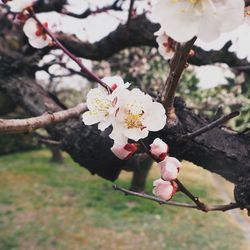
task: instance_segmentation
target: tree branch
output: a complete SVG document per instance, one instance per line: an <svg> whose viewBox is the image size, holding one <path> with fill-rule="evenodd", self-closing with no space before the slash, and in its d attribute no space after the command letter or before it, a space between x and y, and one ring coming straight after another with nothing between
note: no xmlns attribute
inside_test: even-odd
<svg viewBox="0 0 250 250"><path fill-rule="evenodd" d="M7 120L3 119L0 119L0 133L8 134L15 133L20 133L31 132L39 128L42 128L50 125L56 123L60 122L65 121L71 118L76 118L80 116L83 112L87 110L87 108L86 104L78 104L78 105L72 108L54 113L45 113L42 115L38 117L34 117L26 119L11 119Z"/></svg>
<svg viewBox="0 0 250 250"><path fill-rule="evenodd" d="M170 72L168 77L166 81L166 88L164 97L163 104L165 108L167 116L167 121L169 125L177 123L176 122L177 118L174 111L174 99L177 87L181 76L186 66L190 51L194 44L197 38L195 36L193 39L188 42L184 44L177 44L177 49L173 58L171 59L170 64Z"/></svg>
<svg viewBox="0 0 250 250"><path fill-rule="evenodd" d="M185 140L189 139L189 140L194 138L202 134L207 132L208 131L213 129L214 128L219 126L240 115L240 112L238 111L236 111L229 114L230 115L223 116L220 118L199 129L197 131L190 133L187 134L180 137L180 140Z"/></svg>
<svg viewBox="0 0 250 250"><path fill-rule="evenodd" d="M136 0L130 0L130 4L128 14L127 24L126 25L128 30L130 27L130 25L133 14L133 9L135 1Z"/></svg>
<svg viewBox="0 0 250 250"><path fill-rule="evenodd" d="M113 189L117 191L119 191L125 194L126 195L136 196L137 197L149 200L159 203L161 205L167 205L180 207L196 209L204 212L219 211L223 211L223 212L234 209L239 208L239 205L236 203L231 203L223 205L206 205L206 210L204 210L195 205L194 205L187 203L183 203L171 201L166 201L156 197L147 194L135 192L124 188L122 188L116 185L113 185Z"/></svg>
<svg viewBox="0 0 250 250"><path fill-rule="evenodd" d="M86 9L83 13L79 14L74 13L70 12L65 12L63 13L69 16L81 19L87 18L88 16L101 13L106 12L110 10L118 11L122 11L123 10L121 6L122 5L118 5L121 0L115 0L114 3L108 6L106 6L102 8L96 8L96 10L92 10L89 8Z"/></svg>

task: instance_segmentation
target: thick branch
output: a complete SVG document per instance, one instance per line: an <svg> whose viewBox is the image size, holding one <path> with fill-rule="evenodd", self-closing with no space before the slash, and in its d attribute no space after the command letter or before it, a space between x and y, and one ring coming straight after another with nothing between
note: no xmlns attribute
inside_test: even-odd
<svg viewBox="0 0 250 250"><path fill-rule="evenodd" d="M86 104L80 104L72 108L54 113L50 113L48 112L43 114L43 115L26 119L11 119L7 120L3 119L0 119L0 134L2 133L6 134L17 133L31 132L39 128L43 128L49 125L60 122L65 121L71 118L76 118L80 116L83 112L87 110L87 108Z"/></svg>
<svg viewBox="0 0 250 250"><path fill-rule="evenodd" d="M125 25L119 25L117 29L99 41L92 44L85 42L80 41L73 36L63 35L65 34L60 34L59 37L63 44L75 54L80 57L95 60L99 60L106 59L116 53L124 49L135 46L142 46L157 47L156 38L153 34L160 28L159 24L153 23L144 15L131 19L130 28L128 32ZM233 53L228 51L228 48L232 45L229 41L220 51L205 51L198 47L194 47L195 55L189 61L191 64L201 66L199 65L204 65L216 63L225 63L232 67L249 66L249 62L245 59L240 59ZM249 67L244 70L249 71Z"/></svg>

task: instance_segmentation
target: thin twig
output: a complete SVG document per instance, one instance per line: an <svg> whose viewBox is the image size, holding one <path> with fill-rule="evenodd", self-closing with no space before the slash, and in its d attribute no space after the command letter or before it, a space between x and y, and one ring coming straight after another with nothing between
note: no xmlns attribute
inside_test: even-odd
<svg viewBox="0 0 250 250"><path fill-rule="evenodd" d="M199 198L195 196L182 184L180 180L176 179L175 182L177 183L179 191L180 191L190 198L197 206L199 209L205 212L207 212L208 209L206 204L205 204L201 202L200 202Z"/></svg>
<svg viewBox="0 0 250 250"><path fill-rule="evenodd" d="M109 86L105 83L97 76L83 65L82 61L74 55L66 48L64 46L49 29L43 25L43 23L38 19L36 15L32 9L29 9L29 13L31 17L35 19L36 21L44 30L51 38L58 47L67 55L74 61L76 62L81 69L81 71L85 72L87 74L106 89L110 94L112 91Z"/></svg>
<svg viewBox="0 0 250 250"><path fill-rule="evenodd" d="M40 143L43 143L47 145L61 146L62 144L62 142L61 141L57 141L49 139L45 139L41 138L39 140Z"/></svg>
<svg viewBox="0 0 250 250"><path fill-rule="evenodd" d="M129 12L128 13L127 26L126 24L127 28L128 29L129 29L132 17L134 4L135 2L135 0L130 0Z"/></svg>
<svg viewBox="0 0 250 250"><path fill-rule="evenodd" d="M189 140L194 138L210 130L211 130L216 127L225 123L231 119L236 117L240 115L240 112L238 111L236 111L224 116L214 121L203 127L192 133L189 133L180 137L180 140L185 140L189 139Z"/></svg>
<svg viewBox="0 0 250 250"><path fill-rule="evenodd" d="M45 113L41 116L24 119L0 119L0 133L7 134L20 133L31 132L37 129L45 127L49 125L67 120L71 118L76 118L80 116L83 112L87 110L87 107L85 103L81 103L74 107L69 109L53 113Z"/></svg>
<svg viewBox="0 0 250 250"><path fill-rule="evenodd" d="M86 9L83 13L79 14L74 13L70 12L66 12L62 13L72 17L79 18L84 19L82 18L87 18L88 16L98 14L109 11L110 10L118 11L122 11L123 10L121 6L117 4L121 1L119 0L115 0L113 4L100 8L96 8L96 10L91 10L90 8Z"/></svg>
<svg viewBox="0 0 250 250"><path fill-rule="evenodd" d="M140 193L136 192L120 187L116 185L113 185L113 189L121 192L125 194L125 195L129 195L138 197L149 200L154 201L162 205L167 205L181 207L196 209L204 212L217 211L223 211L223 212L234 209L239 208L239 205L235 203L231 203L223 205L212 205L206 206L206 210L201 209L197 206L192 204L170 201L163 200L154 196L149 195L144 193Z"/></svg>

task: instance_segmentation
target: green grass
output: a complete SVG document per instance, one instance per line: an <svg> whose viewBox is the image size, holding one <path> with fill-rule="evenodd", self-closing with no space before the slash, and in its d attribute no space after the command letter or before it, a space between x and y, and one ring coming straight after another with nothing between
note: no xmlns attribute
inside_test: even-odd
<svg viewBox="0 0 250 250"><path fill-rule="evenodd" d="M84 169L76 165L67 156L65 166L49 163L50 156L48 152L44 150L6 156L0 158L0 250L16 249L27 250L43 250L52 249L69 250L73 249L94 250L150 250L154 248L161 250L187 249L192 250L214 250L234 250L247 249L241 232L237 226L232 222L228 213L214 213L204 214L198 211L173 207L161 206L153 202L133 197L126 197L120 193L113 191L111 183L96 176L92 176ZM217 203L221 202L211 184L211 175L197 168L195 168L186 162L180 177L190 188L194 192L208 202ZM123 173L117 184L125 187L129 187L131 175L127 173ZM152 180L158 177L157 167L150 174L147 186L147 193L152 191ZM175 200L182 201L189 201L182 195L177 193Z"/></svg>

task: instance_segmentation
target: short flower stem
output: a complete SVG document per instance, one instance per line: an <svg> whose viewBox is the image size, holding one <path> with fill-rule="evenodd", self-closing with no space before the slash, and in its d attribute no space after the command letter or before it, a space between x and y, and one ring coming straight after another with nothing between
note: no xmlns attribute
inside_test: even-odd
<svg viewBox="0 0 250 250"><path fill-rule="evenodd" d="M69 51L56 37L48 28L44 26L42 22L38 19L32 8L31 7L28 11L31 17L35 19L38 24L42 26L44 30L51 38L58 47L67 55L74 61L78 64L81 69L81 71L87 74L92 78L101 85L110 93L112 92L111 88L105 83L97 76L83 65L80 59L78 58Z"/></svg>

